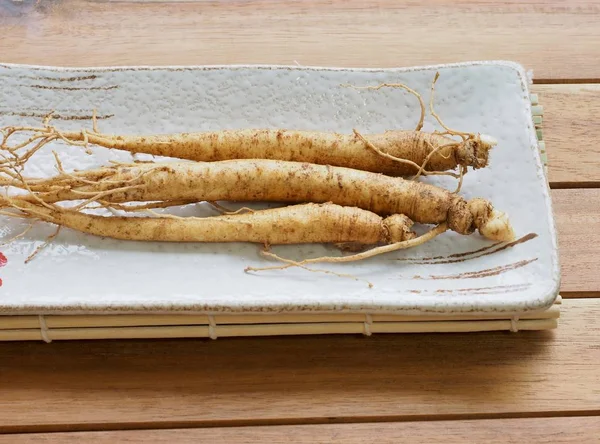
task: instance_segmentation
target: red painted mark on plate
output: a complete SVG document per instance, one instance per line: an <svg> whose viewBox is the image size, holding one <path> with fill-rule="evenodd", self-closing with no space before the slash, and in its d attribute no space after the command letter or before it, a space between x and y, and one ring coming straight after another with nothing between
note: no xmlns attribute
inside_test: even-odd
<svg viewBox="0 0 600 444"><path fill-rule="evenodd" d="M0 267L2 267L6 265L8 261L6 257L3 253L0 252ZM2 285L2 279L0 279L0 288Z"/></svg>

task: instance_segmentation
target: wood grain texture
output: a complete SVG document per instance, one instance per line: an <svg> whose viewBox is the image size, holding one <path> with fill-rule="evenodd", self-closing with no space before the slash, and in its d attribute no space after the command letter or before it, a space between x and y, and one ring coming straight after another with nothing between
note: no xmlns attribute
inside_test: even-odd
<svg viewBox="0 0 600 444"><path fill-rule="evenodd" d="M457 417L465 419L498 415L578 414L600 411L600 382L596 365L600 360L600 299L573 299L564 301L559 329L551 332L464 334L383 335L367 338L355 336L334 337L242 338L216 340L191 340L72 342L47 344L33 343L0 344L0 431L100 430L107 428L131 428L268 424L397 420Z"/></svg>
<svg viewBox="0 0 600 444"><path fill-rule="evenodd" d="M569 296L568 292L587 292L598 293L600 289L600 277L597 271L600 263L600 214L600 189L552 190L553 203L558 232L559 244L559 259L562 279L561 290L564 296Z"/></svg>
<svg viewBox="0 0 600 444"><path fill-rule="evenodd" d="M597 417L556 417L552 418L538 418L418 422L279 426L238 427L191 429L145 430L40 434L36 433L28 434L0 436L0 444L79 443L98 444L131 443L226 443L230 444L275 443L305 444L328 443L361 444L369 443L388 444L410 443L414 444L439 442L440 438L447 444L480 443L540 443L565 444L569 443L586 444L597 443L600 435L600 422Z"/></svg>
<svg viewBox="0 0 600 444"><path fill-rule="evenodd" d="M0 344L0 432L312 423L340 423L330 424L46 434L0 436L0 443L41 442L369 442L433 442L442 435L447 442L597 442L599 417L522 418L526 416L600 414L600 347L600 299L564 300L559 328L551 332L404 335L221 339L217 341L199 340L124 341ZM177 2L124 2L72 0L0 2L0 62L72 66L267 63L369 67L404 66L482 59L510 59L524 64L539 82L600 80L599 1L435 0L396 2L392 0L310 0L298 3L276 0ZM532 86L544 108L543 132L549 156L549 179L554 187L597 187L600 183L600 124L600 87L594 84ZM563 294L599 297L600 189L560 190L552 193L559 234ZM412 421L350 424L355 421ZM433 418L457 421L414 421ZM516 418L466 420L504 416Z"/></svg>
<svg viewBox="0 0 600 444"><path fill-rule="evenodd" d="M600 182L600 129L600 84L581 84L579 85L534 85L531 91L538 93L540 102L544 108L543 123L543 135L548 152L549 170L549 179L554 187L587 186L598 186Z"/></svg>
<svg viewBox="0 0 600 444"><path fill-rule="evenodd" d="M3 1L0 5L0 53L4 62L74 66L94 65L268 63L373 67L414 65L485 59L505 59L517 61L532 69L538 79L599 79L598 50L600 9L598 1L535 0L524 4L517 0L458 1L454 0L430 0L419 2L397 2L393 0L315 0L292 2L282 0L171 2L97 2L81 0L59 0L48 2L27 0L20 2Z"/></svg>

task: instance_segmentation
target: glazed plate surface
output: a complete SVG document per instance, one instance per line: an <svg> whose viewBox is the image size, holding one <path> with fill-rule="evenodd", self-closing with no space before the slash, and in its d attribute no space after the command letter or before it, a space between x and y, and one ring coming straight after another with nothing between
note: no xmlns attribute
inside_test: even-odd
<svg viewBox="0 0 600 444"><path fill-rule="evenodd" d="M417 248L348 264L319 264L318 268L355 275L359 281L297 268L249 274L243 271L248 266L260 267L274 264L259 254L260 246L249 244L186 244L129 242L95 237L66 229L28 264L23 262L56 228L40 221L27 235L0 248L6 260L0 271L0 313L9 314L156 312L348 312L434 314L505 312L515 314L549 307L557 295L559 280L556 234L547 184L539 154L531 114L526 73L521 66L507 62L478 62L461 64L392 69L347 69L287 66L134 67L70 69L0 64L0 125L40 125L41 117L52 109L57 117L52 124L67 131L91 127L92 109L97 109L100 132L126 134L148 134L259 127L351 132L353 127L364 133L413 128L420 116L416 99L401 90L384 88L376 91L350 89L341 84L374 85L384 82L402 82L419 91L428 102L430 85L436 71L441 74L436 87L435 109L450 128L488 134L499 140L491 154L489 167L466 174L461 193L465 198L484 197L509 215L519 241L513 245L497 244L478 235L464 236L449 232ZM82 149L57 142L49 145L33 157L27 171L29 175L48 176L56 173L52 150L58 151L66 169L85 169L107 164L109 160L131 161L130 153L96 148L90 157ZM274 246L275 253L294 259L341 254L337 249L322 245ZM6 240L21 232L28 224L1 215L1 237ZM177 214L217 215L206 203L176 209ZM453 189L455 180L427 178L431 182ZM423 131L441 129L428 114Z"/></svg>

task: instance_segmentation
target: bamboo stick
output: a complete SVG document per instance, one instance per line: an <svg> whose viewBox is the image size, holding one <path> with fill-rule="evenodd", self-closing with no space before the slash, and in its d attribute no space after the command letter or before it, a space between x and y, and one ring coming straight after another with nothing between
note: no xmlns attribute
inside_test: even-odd
<svg viewBox="0 0 600 444"><path fill-rule="evenodd" d="M535 105L531 107L532 111L532 115L535 116L543 116L543 106L541 105Z"/></svg>
<svg viewBox="0 0 600 444"><path fill-rule="evenodd" d="M531 94L530 95L530 100L532 105L538 105L539 101L538 98L538 94L534 93L533 93Z"/></svg>
<svg viewBox="0 0 600 444"><path fill-rule="evenodd" d="M536 136L538 139L539 140L543 140L543 134L541 129L536 129Z"/></svg>

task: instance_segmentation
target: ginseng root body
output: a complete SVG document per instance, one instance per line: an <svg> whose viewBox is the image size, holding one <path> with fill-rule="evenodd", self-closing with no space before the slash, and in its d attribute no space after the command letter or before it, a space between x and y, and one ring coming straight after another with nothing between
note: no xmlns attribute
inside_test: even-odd
<svg viewBox="0 0 600 444"><path fill-rule="evenodd" d="M311 243L354 243L362 245L390 244L415 238L415 233L410 230L413 222L404 215L395 215L383 218L371 212L353 207L344 207L329 203L296 205L241 214L210 217L188 217L184 218L152 217L99 216L53 205L48 206L14 199L2 201L5 206L16 208L31 217L94 235L124 240L179 242L249 242L269 245Z"/></svg>
<svg viewBox="0 0 600 444"><path fill-rule="evenodd" d="M423 165L423 172L445 172L460 167L478 169L488 165L489 151L497 142L489 136L472 135L464 140L458 141L440 134L417 131L392 130L377 134L340 134L331 132L267 129L247 129L204 132L135 136L113 135L82 131L76 132L60 132L52 127L38 130L38 135L46 137L32 150L37 150L46 143L59 139L75 144L89 143L108 148L196 161L218 161L240 159L266 159L302 162L345 167L397 176L415 175ZM22 155L26 159L30 153Z"/></svg>
<svg viewBox="0 0 600 444"><path fill-rule="evenodd" d="M427 224L447 223L449 229L462 234L471 234L476 229L487 238L498 240L510 240L514 235L507 217L483 199L466 200L448 190L428 184L359 170L305 163L265 160L236 160L216 162L175 162L122 165L85 171L73 174L64 174L48 179L27 179L29 189L46 202L57 202L65 200L100 199L115 203L140 201L261 201L298 203L313 202L318 203L331 202L338 205L357 207L385 216L402 213L415 222ZM19 182L13 179L8 182L19 187ZM29 201L34 201L34 196L28 196Z"/></svg>

